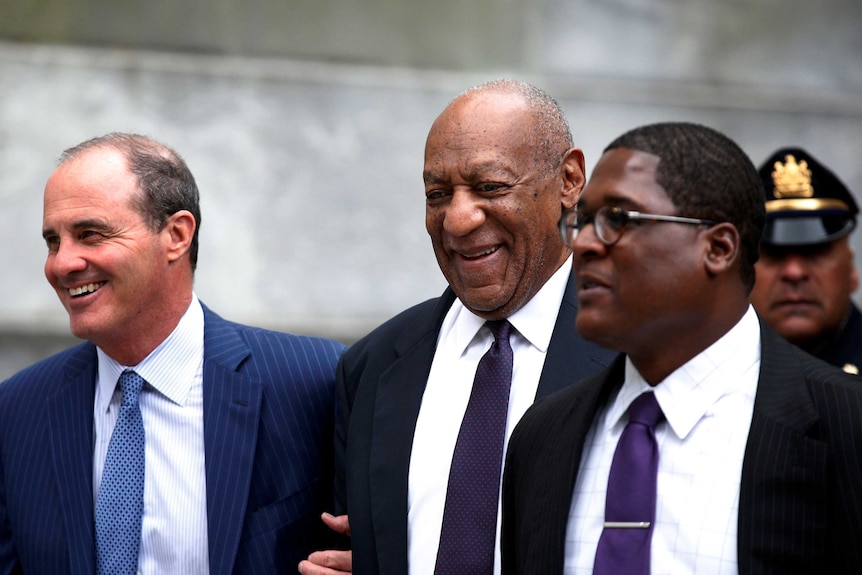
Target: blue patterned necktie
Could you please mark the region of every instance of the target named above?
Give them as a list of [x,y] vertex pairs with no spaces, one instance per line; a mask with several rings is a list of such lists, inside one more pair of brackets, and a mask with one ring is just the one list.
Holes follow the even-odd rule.
[[499,491],[509,394],[512,376],[513,353],[508,340],[512,327],[507,320],[486,322],[496,340],[479,362],[467,408],[461,426],[453,456],[445,502],[440,542],[434,575],[491,575],[493,571]]
[[136,372],[127,370],[120,375],[119,383],[122,393],[122,401],[117,422],[110,440],[96,506],[96,551],[98,575],[120,575],[137,573],[142,521],[145,462],[145,440],[143,423],[138,401],[144,381]]
[[606,499],[605,525],[598,544],[593,575],[650,575],[650,549],[655,517],[657,472],[659,456],[654,427],[664,418],[653,392],[646,392],[637,397],[629,408],[629,421],[624,430],[615,451],[609,475]]

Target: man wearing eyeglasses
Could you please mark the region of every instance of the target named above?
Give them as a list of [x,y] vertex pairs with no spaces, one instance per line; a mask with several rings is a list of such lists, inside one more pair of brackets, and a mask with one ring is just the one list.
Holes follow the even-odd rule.
[[[403,312],[351,347],[338,371],[337,489],[352,532],[353,568],[357,574],[426,575],[445,573],[479,575],[499,574],[498,523],[499,490],[505,441],[518,419],[533,401],[601,369],[615,354],[582,340],[573,327],[577,309],[569,249],[561,240],[557,226],[563,210],[573,206],[585,181],[583,154],[573,145],[568,125],[557,103],[543,91],[518,81],[499,81],[476,87],[457,97],[435,121],[427,138],[424,169],[426,225],[438,263],[450,286],[443,295]],[[504,380],[481,376],[484,357],[499,347],[510,347],[510,375]],[[348,571],[350,562],[330,551],[314,555],[301,568],[303,574]],[[501,389],[490,407],[484,393]],[[469,452],[462,446],[480,443],[483,449]]]
[[526,413],[511,437],[503,484],[502,554],[503,574],[759,574],[862,573],[862,496],[858,488],[862,467],[862,390],[854,378],[792,346],[759,319],[749,301],[765,214],[762,185],[755,168],[737,144],[715,130],[686,122],[647,125],[624,134],[606,148],[573,212],[565,217],[560,228],[573,250],[580,306],[576,328],[587,339],[623,353],[608,369],[536,404]]
[[851,373],[858,374],[862,361],[862,316],[850,297],[858,286],[858,274],[854,265],[850,234],[855,227],[858,209],[852,194],[834,173],[802,148],[780,148],[766,160],[759,170],[766,192],[767,223],[761,242],[761,257],[756,266],[757,278],[751,297],[755,310],[782,336],[812,354]]

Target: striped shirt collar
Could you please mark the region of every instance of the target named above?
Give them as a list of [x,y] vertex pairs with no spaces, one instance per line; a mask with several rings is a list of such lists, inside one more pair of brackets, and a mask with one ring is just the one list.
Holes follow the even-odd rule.
[[97,347],[99,376],[99,385],[95,400],[101,411],[106,410],[114,393],[119,376],[125,369],[133,369],[152,387],[178,405],[183,405],[187,399],[196,374],[203,361],[203,343],[204,321],[202,306],[194,293],[189,307],[172,333],[144,359],[135,366],[123,366],[111,358],[101,349]]

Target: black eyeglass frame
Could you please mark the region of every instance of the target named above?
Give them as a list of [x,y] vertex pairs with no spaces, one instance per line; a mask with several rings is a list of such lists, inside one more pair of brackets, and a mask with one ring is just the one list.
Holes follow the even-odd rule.
[[[649,221],[711,226],[718,222],[711,220],[687,217],[644,213],[632,210],[626,210],[617,206],[606,206],[601,207],[591,216],[585,216],[576,209],[564,210],[559,222],[559,229],[563,242],[571,247],[574,237],[569,230],[579,230],[592,222],[595,226],[596,237],[606,246],[611,246],[617,243],[623,235],[626,229],[626,224],[630,221]],[[616,231],[616,237],[609,240],[606,233],[608,229]],[[615,225],[610,224],[615,218],[619,220],[618,232]]]

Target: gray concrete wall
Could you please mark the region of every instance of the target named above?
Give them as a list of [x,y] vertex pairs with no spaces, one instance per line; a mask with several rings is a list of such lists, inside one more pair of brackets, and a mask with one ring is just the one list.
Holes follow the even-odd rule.
[[[425,135],[433,119],[454,95],[477,82],[504,76],[534,81],[560,100],[591,167],[606,143],[630,127],[658,120],[691,120],[711,125],[733,136],[758,163],[780,145],[801,144],[834,168],[858,195],[862,192],[862,165],[859,161],[862,120],[862,2],[826,0],[815,7],[801,0],[773,1],[572,0],[424,3],[371,2],[358,9],[353,2],[245,4],[242,18],[233,3],[155,2],[146,10],[125,2],[40,2],[36,8],[14,0],[0,11],[0,246],[0,379],[69,341],[65,313],[42,275],[41,192],[61,150],[92,136],[115,130],[143,132],[174,146],[188,161],[202,190],[203,225],[196,291],[205,302],[230,319],[291,331],[322,334],[350,342],[404,307],[439,293],[444,286],[425,232],[421,170]],[[862,233],[856,232],[857,255],[862,254]],[[87,15],[104,12],[101,26]],[[64,15],[58,24],[46,15]]]
[[4,0],[0,22],[0,35],[19,41],[130,47],[171,51],[278,57],[360,64],[465,70],[486,66],[520,66],[527,52],[525,48],[531,28],[528,24],[540,11],[542,3],[535,0],[335,0],[114,0]]

